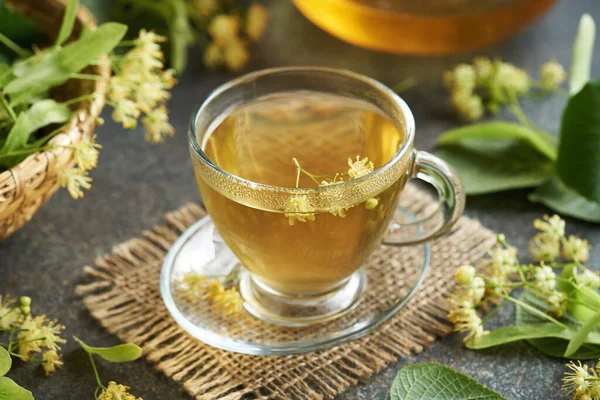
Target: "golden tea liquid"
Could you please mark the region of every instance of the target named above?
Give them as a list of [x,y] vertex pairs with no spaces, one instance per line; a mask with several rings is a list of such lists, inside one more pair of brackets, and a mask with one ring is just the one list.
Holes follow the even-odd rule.
[[[201,144],[204,151],[213,162],[229,173],[253,182],[286,188],[318,186],[307,174],[302,174],[297,183],[297,168],[292,159],[297,158],[302,168],[314,175],[332,177],[335,173],[348,173],[348,158],[368,157],[376,169],[387,163],[396,153],[405,139],[405,134],[377,109],[368,103],[340,96],[306,91],[296,91],[268,95],[232,108],[214,122]],[[314,220],[297,221],[292,225],[282,210],[259,210],[234,201],[217,192],[197,173],[197,179],[205,206],[223,239],[244,265],[255,277],[271,288],[285,294],[312,294],[334,289],[359,268],[366,258],[380,243],[394,211],[406,178],[402,178],[376,196],[378,206],[368,210],[364,200],[345,211],[345,217],[326,212],[313,214]]]

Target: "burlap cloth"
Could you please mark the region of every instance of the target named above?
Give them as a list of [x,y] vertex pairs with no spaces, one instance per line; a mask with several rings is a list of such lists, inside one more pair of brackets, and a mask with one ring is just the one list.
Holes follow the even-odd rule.
[[[127,342],[133,342],[143,347],[145,357],[160,371],[182,383],[187,392],[198,400],[273,399],[330,399],[401,357],[420,352],[438,337],[448,334],[452,329],[445,319],[447,308],[446,299],[454,285],[453,275],[459,265],[477,261],[495,243],[495,235],[474,220],[462,216],[452,233],[431,243],[431,266],[422,287],[410,302],[389,321],[367,336],[330,349],[304,355],[275,357],[241,355],[213,348],[193,338],[180,328],[170,316],[162,302],[159,289],[159,276],[163,260],[170,246],[183,231],[204,214],[203,208],[195,204],[188,204],[165,216],[165,223],[143,232],[141,236],[116,245],[111,253],[97,259],[94,267],[84,267],[90,281],[76,288],[91,313],[107,330]],[[390,274],[406,259],[412,257],[410,248],[382,248],[381,254],[376,253],[366,267]],[[403,201],[412,205],[411,210],[417,214],[432,202],[418,190],[407,189],[403,194]],[[376,282],[369,282],[369,291],[384,292],[385,278]]]

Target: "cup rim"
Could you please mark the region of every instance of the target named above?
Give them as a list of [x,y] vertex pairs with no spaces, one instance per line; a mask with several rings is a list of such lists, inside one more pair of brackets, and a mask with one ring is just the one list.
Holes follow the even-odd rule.
[[[415,129],[415,121],[412,112],[407,104],[400,96],[387,86],[372,78],[348,70],[326,67],[307,66],[309,67],[278,67],[258,70],[241,76],[227,82],[215,88],[193,114],[190,120],[188,132],[188,140],[190,147],[203,163],[215,172],[226,176],[229,181],[238,184],[267,192],[284,190],[298,195],[307,194],[324,194],[360,184],[383,174],[402,160],[414,141]],[[406,137],[392,158],[382,166],[367,174],[358,178],[341,182],[334,185],[295,188],[291,187],[276,186],[255,182],[230,173],[217,165],[211,160],[201,147],[196,130],[197,122],[199,118],[214,99],[223,93],[240,85],[264,76],[281,73],[291,73],[323,73],[341,76],[366,83],[388,98],[399,108],[404,119]],[[389,115],[380,109],[388,118]],[[396,120],[391,120],[396,124]]]

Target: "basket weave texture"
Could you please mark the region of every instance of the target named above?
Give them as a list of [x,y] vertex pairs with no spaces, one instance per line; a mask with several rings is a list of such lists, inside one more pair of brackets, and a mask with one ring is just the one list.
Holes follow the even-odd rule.
[[[31,155],[15,167],[0,173],[0,240],[4,239],[27,223],[39,208],[54,194],[61,184],[58,166],[66,166],[70,167],[74,164],[73,151],[69,147],[55,147],[50,151],[42,151]],[[60,101],[95,92],[93,101],[79,103],[75,106],[73,115],[67,124],[64,131],[54,137],[49,143],[64,146],[76,144],[83,138],[91,136],[95,126],[96,117],[100,114],[104,105],[107,81],[111,71],[108,62],[85,69],[85,73],[97,75],[107,79],[89,81],[85,80],[72,80],[51,91],[52,97]],[[54,40],[60,28],[66,5],[66,0],[12,0],[5,2],[6,6],[30,19],[43,31],[49,40]],[[80,6],[71,38],[78,38],[84,26],[95,30],[95,23],[92,15],[84,8]]]

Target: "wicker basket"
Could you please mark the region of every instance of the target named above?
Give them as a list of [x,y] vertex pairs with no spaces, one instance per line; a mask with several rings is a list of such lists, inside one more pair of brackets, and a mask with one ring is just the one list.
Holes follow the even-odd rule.
[[[23,226],[60,186],[60,178],[57,172],[57,165],[73,165],[73,150],[63,147],[59,147],[51,152],[46,151],[33,154],[12,169],[0,173],[0,241]],[[93,92],[97,93],[92,103],[79,103],[64,131],[53,138],[50,143],[65,145],[74,144],[93,133],[96,118],[103,108],[107,86],[107,79],[95,81],[81,80],[72,80],[58,88],[53,89],[51,96],[60,101]],[[66,0],[13,0],[6,2],[7,6],[31,19],[51,40],[55,39],[61,24],[66,5]],[[84,8],[79,8],[72,36],[77,37],[80,33],[83,25],[95,29],[94,17]],[[84,72],[108,78],[110,74],[110,68],[107,63],[99,66],[90,67]]]

